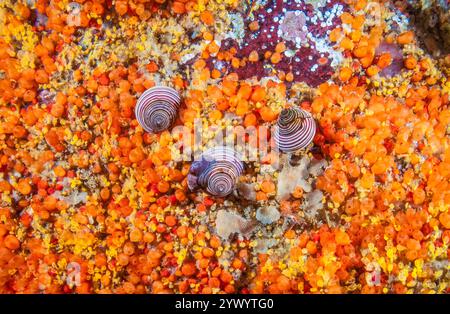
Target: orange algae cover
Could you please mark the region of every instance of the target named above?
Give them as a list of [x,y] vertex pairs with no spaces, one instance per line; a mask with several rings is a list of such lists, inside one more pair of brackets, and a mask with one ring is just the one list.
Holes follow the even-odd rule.
[[[449,293],[450,193],[450,57],[448,49],[448,1],[425,1],[309,0],[73,0],[1,0],[0,9],[0,293],[112,293],[116,294],[317,293]],[[427,20],[432,11],[438,18]]]

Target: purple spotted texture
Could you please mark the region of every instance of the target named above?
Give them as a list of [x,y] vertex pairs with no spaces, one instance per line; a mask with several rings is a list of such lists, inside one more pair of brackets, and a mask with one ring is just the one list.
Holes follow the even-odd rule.
[[[329,32],[341,23],[339,13],[347,10],[347,5],[342,1],[330,0],[322,7],[316,7],[302,0],[285,0],[267,0],[265,5],[258,7],[250,12],[244,13],[245,33],[240,46],[235,39],[229,38],[222,41],[221,50],[226,51],[233,47],[237,50],[236,57],[240,59],[247,57],[254,49],[259,55],[259,62],[246,62],[245,66],[234,69],[228,64],[224,65],[224,61],[218,61],[213,57],[208,60],[209,69],[226,67],[227,72],[236,72],[242,80],[256,76],[258,79],[269,76],[274,76],[280,71],[287,73],[292,72],[295,82],[304,82],[314,87],[327,80],[333,75],[334,69],[331,64],[332,58],[328,52],[332,48],[333,44],[329,42],[328,37]],[[281,61],[276,64],[271,63],[270,58],[266,60],[263,55],[268,51],[274,52],[276,45],[283,41],[287,48]],[[259,29],[253,32],[249,29],[248,25],[255,20],[259,22]],[[324,48],[324,41],[328,46],[328,50]]]
[[377,58],[383,53],[390,53],[392,60],[391,64],[380,72],[380,76],[387,77],[391,77],[396,75],[400,73],[403,67],[403,53],[401,47],[394,43],[390,43],[382,42],[378,47],[375,54]]

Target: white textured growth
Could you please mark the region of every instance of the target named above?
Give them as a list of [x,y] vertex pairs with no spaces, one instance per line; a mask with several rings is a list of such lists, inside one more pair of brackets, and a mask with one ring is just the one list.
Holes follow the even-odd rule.
[[259,208],[256,213],[256,219],[265,225],[273,223],[279,220],[280,218],[280,213],[276,207],[274,206],[265,206],[260,208]]
[[219,236],[224,239],[227,240],[231,235],[236,233],[244,235],[251,232],[247,227],[252,223],[247,220],[238,214],[225,210],[219,210],[217,214],[215,223],[216,225],[216,231]]

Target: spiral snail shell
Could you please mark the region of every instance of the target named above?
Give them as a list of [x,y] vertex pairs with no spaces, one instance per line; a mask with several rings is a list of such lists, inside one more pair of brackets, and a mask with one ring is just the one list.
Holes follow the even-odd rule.
[[138,99],[135,109],[135,114],[138,121],[145,131],[152,133],[158,133],[168,129],[175,122],[180,104],[180,97],[177,91],[170,87],[156,86],[145,91]]
[[194,161],[191,165],[187,180],[189,189],[193,190],[199,187],[203,188],[209,193],[218,197],[224,197],[232,193],[239,177],[243,171],[244,165],[237,153],[234,149],[222,146],[210,149],[203,153],[200,160]]
[[316,124],[314,119],[310,113],[300,108],[294,107],[291,108],[283,109],[280,114],[275,128],[274,135],[275,144],[279,151],[284,152],[293,152],[306,147],[312,142],[316,132]]

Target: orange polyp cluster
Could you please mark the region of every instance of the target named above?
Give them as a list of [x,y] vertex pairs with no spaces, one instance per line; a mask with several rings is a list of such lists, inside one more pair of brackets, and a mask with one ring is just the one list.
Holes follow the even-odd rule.
[[[48,18],[46,25],[31,25],[32,10],[23,2],[5,1],[5,23],[0,41],[0,293],[368,293],[449,292],[448,278],[434,276],[440,273],[436,261],[448,260],[450,237],[450,156],[448,130],[450,119],[448,91],[444,67],[417,49],[414,31],[386,34],[383,25],[368,25],[367,1],[344,1],[350,6],[340,17],[342,25],[329,32],[329,39],[344,58],[332,79],[313,89],[309,100],[295,82],[292,70],[278,71],[270,78],[241,80],[237,72],[246,65],[263,61],[272,66],[288,62],[286,42],[278,42],[271,51],[253,50],[239,59],[235,47],[227,49],[221,45],[218,25],[223,24],[223,13],[215,1],[156,0],[132,1],[75,1],[81,8],[79,25],[70,25],[67,11],[58,1],[36,0],[36,10]],[[169,130],[155,135],[145,132],[134,117],[135,101],[145,90],[156,85],[173,86],[183,98],[176,126],[184,126],[193,132],[197,118],[218,126],[231,116],[244,127],[271,128],[283,108],[297,105],[312,113],[318,125],[313,148],[307,155],[326,160],[328,166],[312,183],[312,188],[323,192],[318,218],[310,220],[307,201],[310,192],[300,186],[293,187],[290,199],[277,201],[278,174],[257,172],[251,164],[243,179],[255,185],[254,203],[232,198],[224,199],[188,190],[187,179],[191,163],[187,161],[176,162],[173,148],[177,138]],[[186,56],[173,41],[136,58],[131,57],[111,63],[97,62],[98,55],[91,58],[92,67],[79,67],[67,46],[81,44],[80,38],[114,25],[131,39],[145,35],[129,25],[154,23],[153,17],[183,23],[181,13],[188,20],[198,21],[198,39],[201,43],[197,56],[181,70],[181,60]],[[239,215],[248,204],[253,208],[245,218],[253,223],[256,210],[271,205],[279,210],[281,218],[269,226],[257,226],[276,243],[261,251],[268,241],[256,232],[225,239],[216,234],[215,220],[218,211],[230,203]],[[382,41],[396,45],[404,54],[398,86],[376,90],[375,83],[382,82],[383,72],[396,61],[394,53],[376,51]],[[267,170],[285,157],[270,153],[263,157],[258,167]],[[66,279],[71,262],[80,267],[80,282],[73,286]],[[247,24],[251,32],[258,32],[263,27],[255,19]],[[325,56],[317,59],[318,66],[327,64],[329,59]],[[169,57],[162,59],[155,56],[159,48]],[[229,8],[236,8],[238,1],[225,1]],[[121,40],[106,34],[110,44]],[[222,60],[232,65],[228,70],[221,67]],[[258,137],[270,138],[259,128]],[[128,48],[126,39],[118,48]],[[165,33],[158,39],[171,37]]]
[[[431,134],[431,129],[440,131],[448,114],[448,94],[438,95],[438,88],[428,89],[426,85],[408,89],[403,104],[391,97],[372,96],[368,102],[364,97],[365,90],[355,84],[358,80],[350,67],[342,67],[338,77],[343,86],[325,84],[319,88],[321,93],[311,104],[312,111],[319,115],[322,133],[316,136],[316,140],[333,160],[331,165],[317,181],[316,186],[329,194],[329,199],[349,216],[352,227],[346,232],[339,232],[331,243],[367,247],[372,244],[385,253],[387,239],[393,239],[406,262],[429,259],[427,243],[433,228],[448,229],[448,193],[444,192],[448,185],[448,170],[443,180],[442,171],[432,171],[432,167],[448,167],[447,160],[443,155],[448,141],[442,132]],[[297,283],[298,277],[293,277],[280,287],[278,280],[284,282],[285,278],[276,267],[266,275],[262,270],[255,280],[253,289],[255,293],[271,292],[284,293],[285,289],[291,283],[290,292],[312,292],[323,291],[323,279],[317,273],[318,262],[310,257],[303,272],[303,282]],[[374,76],[392,61],[388,52],[379,57],[376,65],[371,65],[375,46],[367,45],[358,40],[356,44],[345,38],[341,42],[341,47],[352,51],[354,57],[359,59],[368,76]],[[337,246],[335,254],[340,258],[341,266],[334,281],[329,279],[325,291],[330,293],[343,291],[338,281],[348,278],[348,255],[341,255]],[[407,32],[398,36],[398,42],[402,46],[413,42],[413,32]],[[399,171],[395,158],[407,155],[410,168]],[[315,255],[318,246],[310,241],[302,241],[298,248],[306,247],[308,254]],[[405,69],[416,70],[419,63],[413,55],[405,58]],[[381,293],[380,287],[369,286],[365,279],[358,281],[363,285],[362,292]],[[398,282],[393,285],[394,293],[405,293],[408,288],[404,283]],[[434,194],[432,186],[437,187],[431,178],[430,173],[437,174],[436,182],[444,185],[438,191],[444,195]],[[355,26],[354,16],[345,13],[342,17],[343,23]],[[335,29],[330,36],[331,41],[339,41],[342,29]],[[352,122],[351,113],[361,108],[366,112]],[[417,167],[419,154],[427,159],[422,170]],[[376,216],[381,222],[368,224],[374,227],[367,228],[367,218]],[[287,263],[299,254],[295,246],[289,258],[282,260]],[[405,213],[400,211],[396,214],[392,209],[407,204]],[[414,141],[427,141],[430,145],[419,145],[415,147]],[[387,174],[391,172],[401,180],[388,179]],[[394,264],[393,274],[399,275],[401,269]],[[269,281],[273,283],[265,289],[260,283]],[[382,227],[381,220],[392,223],[387,227]],[[434,207],[444,204],[441,214]],[[380,37],[375,34],[372,40],[376,44]],[[431,156],[439,151],[441,157],[437,159]],[[412,80],[419,83],[422,79],[417,76]],[[413,184],[416,180],[421,182],[418,188]],[[335,273],[330,269],[327,279]],[[391,209],[386,202],[396,204]],[[412,127],[405,125],[414,120]],[[427,114],[425,108],[432,109]]]
[[[410,168],[401,175],[391,154],[395,153],[400,155],[412,153],[411,131],[407,128],[402,131],[405,121],[416,121],[411,129],[419,131],[421,125],[429,123],[429,116],[420,111],[405,109],[404,105],[391,98],[373,96],[367,103],[363,98],[363,90],[355,86],[347,85],[340,88],[335,85],[323,85],[321,89],[321,94],[311,106],[321,117],[323,135],[329,144],[324,144],[323,148],[333,160],[331,165],[317,181],[316,186],[329,194],[331,201],[351,217],[350,222],[352,226],[347,233],[340,231],[333,242],[339,246],[332,250],[337,252],[340,244],[355,245],[361,241],[363,247],[374,242],[375,235],[381,239],[378,250],[384,250],[387,238],[383,238],[383,233],[388,235],[398,247],[403,247],[401,255],[408,261],[428,258],[428,251],[423,241],[430,231],[430,222],[436,226],[441,223],[443,228],[448,229],[448,212],[439,213],[439,222],[434,218],[430,219],[428,211],[419,208],[426,202],[431,201],[430,205],[439,203],[448,204],[448,192],[444,192],[449,185],[443,181],[442,172],[437,171],[437,181],[444,186],[438,191],[446,195],[434,195],[431,185],[436,187],[429,176],[432,166],[445,167],[446,159],[439,161],[433,158],[431,151],[424,150],[420,152],[435,162],[424,163],[429,170],[419,172]],[[336,106],[344,106],[345,112],[356,110],[362,102],[370,113],[355,119],[356,125],[352,125],[332,109]],[[361,227],[367,217],[375,214],[384,221],[395,221],[394,226],[387,233],[380,222],[373,225],[373,231]],[[309,275],[315,271],[307,269],[304,275],[309,286],[316,291],[321,288],[318,284],[321,278]],[[409,204],[405,213],[386,210],[386,201],[403,204]],[[403,184],[394,180],[386,185],[386,174],[392,171],[396,175],[403,176]],[[413,188],[413,177],[422,181],[428,179],[428,184]],[[432,104],[434,96],[425,89],[422,97],[427,98],[427,105]],[[306,246],[308,253],[314,255],[316,248],[313,242],[307,242]],[[417,97],[417,91],[411,89],[405,103],[411,102],[411,97]],[[339,137],[337,128],[348,131],[348,138]],[[284,292],[274,283],[267,291],[276,292]],[[327,292],[338,291],[341,287],[334,287],[331,279]],[[442,119],[435,116],[437,120],[432,120],[438,130]],[[441,104],[433,107],[440,107],[449,101],[439,97]],[[357,192],[368,193],[369,198],[359,197]],[[353,142],[351,134],[358,134],[358,141]],[[360,162],[345,156],[360,156]],[[341,274],[349,274],[343,263]],[[385,125],[388,118],[393,124],[394,128]],[[276,282],[276,279],[261,278],[256,279]],[[441,114],[448,116],[448,109],[444,109]],[[395,143],[394,147],[385,146],[388,142]],[[374,291],[367,286],[362,291]],[[401,292],[400,287],[396,285],[396,292]],[[416,141],[423,140],[417,134]],[[327,119],[335,123],[328,125]],[[396,139],[391,137],[403,138],[403,141]],[[254,291],[260,293],[266,290],[258,290]],[[427,136],[425,131],[421,136]],[[334,272],[328,272],[329,277]]]

